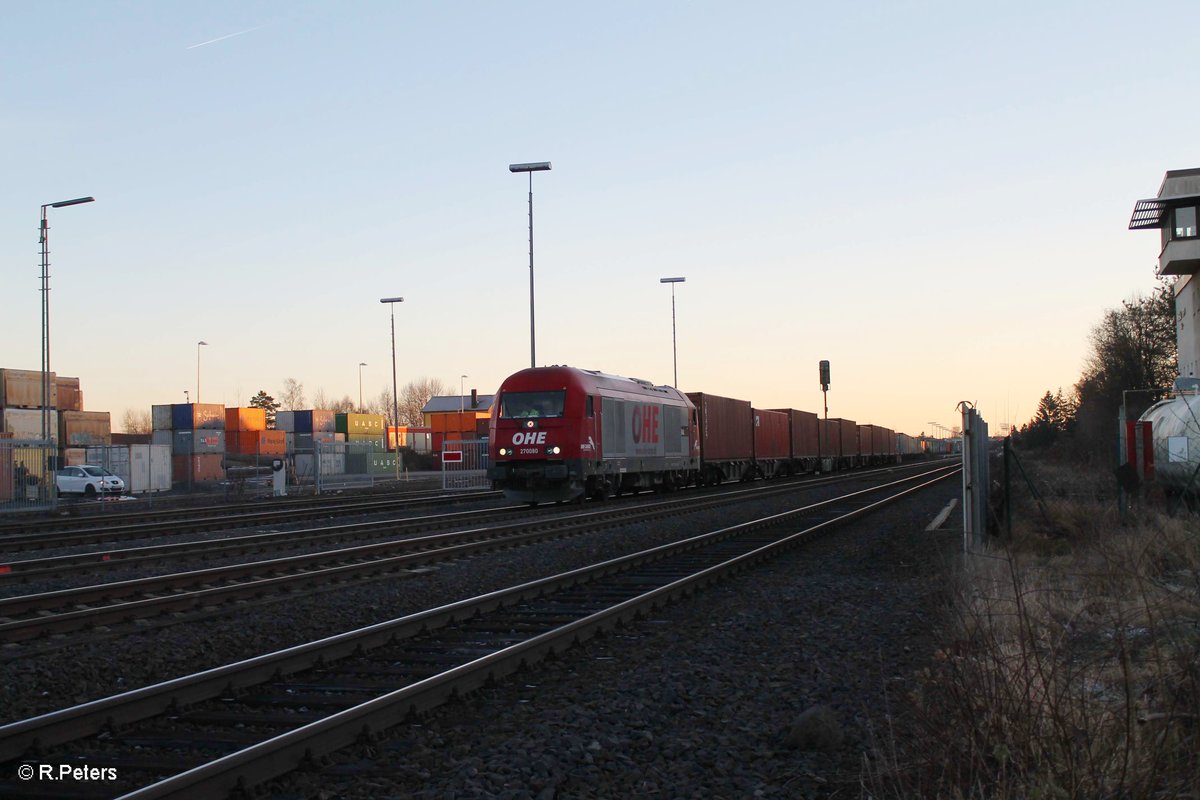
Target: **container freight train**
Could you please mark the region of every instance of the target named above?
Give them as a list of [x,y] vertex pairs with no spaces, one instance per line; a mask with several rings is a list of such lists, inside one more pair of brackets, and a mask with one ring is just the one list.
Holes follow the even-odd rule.
[[665,490],[688,485],[715,485],[724,482],[898,462],[901,443],[916,449],[912,437],[899,438],[889,429],[842,419],[823,420],[813,413],[791,409],[754,409],[750,402],[703,393],[687,393],[645,381],[563,366],[522,370],[503,381],[495,401],[489,429],[490,478],[511,500],[532,503],[603,497],[649,488]]

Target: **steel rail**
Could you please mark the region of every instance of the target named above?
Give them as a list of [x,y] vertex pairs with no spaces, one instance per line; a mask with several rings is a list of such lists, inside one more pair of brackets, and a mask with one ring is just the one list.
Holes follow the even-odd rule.
[[[415,537],[244,563],[5,598],[0,598],[0,642],[14,643],[34,639],[46,634],[75,631],[85,627],[125,622],[168,612],[180,612],[219,601],[252,598],[317,581],[327,583],[348,577],[361,578],[546,539],[578,534],[623,518],[649,519],[686,511],[692,512],[740,501],[748,494],[758,498],[794,491],[796,486],[754,487],[705,496],[608,507],[597,510],[427,536]],[[45,613],[68,606],[75,607],[98,603],[106,604],[57,613]],[[221,586],[211,585],[220,581],[241,581]],[[141,595],[150,595],[143,599],[121,600]],[[38,616],[18,618],[28,613]]]
[[202,514],[178,514],[171,512],[125,515],[120,518],[99,516],[87,520],[88,525],[59,532],[33,531],[22,529],[21,533],[0,536],[0,552],[10,552],[141,538],[165,533],[179,533],[251,526],[336,515],[379,513],[438,504],[450,504],[479,499],[494,499],[500,496],[500,492],[481,492],[470,496],[459,494],[439,494],[414,498],[401,496],[383,499],[358,497],[339,499],[323,496],[319,499],[302,501],[299,505],[249,504],[241,509],[225,507],[207,507]]
[[[647,520],[679,513],[681,504],[690,513],[742,500],[738,492],[728,492],[698,500],[694,498],[614,508],[463,531],[397,540],[315,553],[240,564],[0,599],[0,643],[26,642],[47,634],[75,631],[90,626],[107,625],[247,598],[351,578],[365,579],[376,574],[415,568],[423,565],[585,532],[621,519]],[[48,614],[53,609],[111,601],[135,595],[150,595],[143,598]],[[241,580],[224,586],[211,586],[217,580]],[[757,489],[758,496],[786,491]],[[11,660],[20,653],[5,653],[3,660]],[[11,617],[33,613],[38,616],[16,619]],[[282,573],[270,578],[262,575],[271,572]],[[321,567],[332,560],[336,566]],[[212,614],[225,613],[219,607]]]
[[[927,474],[907,478],[658,547],[516,586],[261,656],[28,719],[0,727],[0,762],[18,758],[34,746],[45,748],[87,737],[113,725],[125,725],[261,683],[275,676],[288,676],[318,663],[328,663],[461,620],[541,596],[554,589],[579,585],[687,551],[692,551],[760,529],[784,523],[797,516],[863,496],[924,480],[904,492],[916,491],[955,474],[957,470],[939,470],[931,480]],[[478,660],[475,667],[495,665],[514,656],[524,659],[531,648],[550,646],[540,639]],[[424,709],[433,699],[417,699],[412,688],[390,693],[388,705],[403,701],[409,705],[395,713],[404,716],[411,709]],[[678,582],[648,593],[647,598],[677,591],[687,584]],[[789,537],[793,539],[828,527],[834,521],[826,520]],[[887,501],[882,499],[838,519],[851,519]],[[380,709],[382,697],[359,708],[371,714]],[[299,731],[282,736],[277,744],[290,747]],[[760,546],[740,560],[769,551]],[[442,687],[444,680],[432,684],[423,682],[425,690]],[[325,729],[306,727],[304,736]],[[582,621],[568,631],[576,632],[587,623]],[[451,670],[456,678],[464,676],[462,670]],[[700,577],[714,573],[711,569],[700,572]],[[339,726],[348,719],[339,713]]]

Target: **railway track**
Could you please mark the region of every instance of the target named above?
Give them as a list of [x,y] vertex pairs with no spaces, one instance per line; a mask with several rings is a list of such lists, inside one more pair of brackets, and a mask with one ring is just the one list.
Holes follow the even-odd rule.
[[[810,539],[813,535],[959,473],[954,468],[931,471],[688,539],[222,667],[0,727],[0,777],[21,775],[20,768],[85,766],[106,772],[103,784],[74,785],[97,796],[124,795],[131,798],[223,797],[236,788],[250,789],[335,750],[376,735],[385,728],[613,626]],[[0,796],[33,797],[47,785],[10,779],[0,786]]]
[[[16,644],[93,628],[108,637],[123,628],[140,631],[149,620],[159,625],[174,625],[226,612],[231,603],[276,602],[280,599],[423,568],[429,564],[596,530],[623,520],[644,521],[797,491],[797,484],[755,485],[698,497],[694,496],[648,502],[605,504],[594,510],[530,516],[526,508],[508,510],[504,516],[519,515],[517,520],[481,523],[464,530],[420,536],[409,535],[417,530],[466,524],[486,512],[444,515],[415,520],[372,522],[308,532],[315,537],[407,535],[357,546],[52,591],[0,598],[0,662],[22,658],[26,652]],[[101,553],[30,561],[29,575],[54,569],[62,560],[69,569],[77,558],[96,559]],[[59,646],[76,640],[38,643],[39,650]],[[159,552],[184,545],[170,545],[150,549]],[[848,477],[828,479],[826,483],[848,481]],[[230,548],[254,546],[234,541]],[[258,543],[264,535],[243,538]],[[851,479],[862,480],[867,473],[856,473]],[[203,546],[221,546],[223,540]]]
[[269,500],[245,504],[167,509],[90,515],[84,518],[54,517],[29,518],[0,528],[0,553],[15,553],[38,549],[79,546],[212,530],[242,528],[334,516],[387,513],[466,501],[495,500],[501,497],[500,492],[477,492],[468,496],[461,493],[431,492],[384,497],[365,495],[323,495],[319,497]]

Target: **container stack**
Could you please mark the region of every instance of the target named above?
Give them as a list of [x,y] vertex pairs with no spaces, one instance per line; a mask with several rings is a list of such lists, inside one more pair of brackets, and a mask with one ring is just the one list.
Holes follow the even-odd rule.
[[396,453],[388,453],[387,447],[385,419],[383,415],[374,414],[340,413],[336,415],[336,431],[345,435],[347,444],[346,469],[347,474],[393,474],[397,467]]
[[[42,373],[38,371],[9,369],[0,369],[0,432],[11,435],[5,438],[38,440],[42,438],[43,413],[42,398]],[[57,445],[59,432],[57,408],[57,390],[56,375],[50,372],[49,393],[49,436]]]
[[281,430],[267,430],[266,413],[265,409],[248,407],[225,408],[226,453],[248,456],[271,456],[284,455],[286,451],[286,433]]
[[224,458],[226,446],[225,427],[225,408],[219,404],[187,404],[158,405],[152,406],[153,444],[170,444],[172,456],[172,479],[175,484],[204,483],[225,480]]
[[337,435],[336,416],[334,411],[312,409],[312,410],[280,411],[276,413],[276,429],[285,432],[286,450],[290,453],[308,453],[312,451],[315,443],[325,444],[345,440],[344,435]]

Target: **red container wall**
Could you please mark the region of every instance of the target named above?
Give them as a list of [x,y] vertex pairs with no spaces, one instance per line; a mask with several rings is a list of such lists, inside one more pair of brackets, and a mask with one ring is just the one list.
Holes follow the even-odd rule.
[[[854,457],[860,455],[859,445],[857,438],[857,425],[854,420],[839,419],[835,422],[839,425],[842,446],[841,456],[844,458]],[[831,423],[836,420],[830,419]]]
[[755,422],[754,435],[755,459],[787,458],[790,454],[790,442],[789,419],[786,413],[768,410],[752,409]]
[[209,482],[224,480],[225,472],[223,465],[223,456],[218,454],[187,455],[172,455],[172,480],[176,483],[186,483],[190,481],[194,483]]
[[818,456],[819,440],[821,420],[815,413],[791,409],[771,409],[787,414],[789,418],[791,457],[799,459],[806,458],[814,458]]
[[822,430],[821,453],[823,457],[831,457],[850,458],[858,455],[858,432],[856,423],[852,420],[848,420],[837,418],[831,418],[827,420],[821,420]]
[[752,410],[750,402],[701,393],[687,393],[688,397],[696,407],[699,414],[699,422],[702,458],[711,461],[749,459],[753,457],[754,439]]
[[875,455],[879,452],[875,449],[873,431],[875,426],[869,425],[857,425],[857,433],[860,453],[865,456]]
[[875,430],[873,436],[873,447],[878,454],[885,456],[895,455],[896,451],[896,437],[894,431],[885,427],[879,426],[875,426]]

